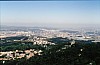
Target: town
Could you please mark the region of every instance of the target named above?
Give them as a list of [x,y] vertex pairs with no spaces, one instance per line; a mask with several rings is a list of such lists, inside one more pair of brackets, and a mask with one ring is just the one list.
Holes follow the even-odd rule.
[[[56,45],[56,42],[52,42],[48,40],[50,39],[57,38],[61,38],[65,40],[66,41],[65,43],[69,42],[69,40],[71,44],[66,46],[68,47],[72,47],[70,46],[76,43],[74,42],[80,41],[88,43],[91,42],[96,42],[94,43],[99,42],[100,42],[100,34],[97,32],[87,32],[85,33],[81,32],[81,33],[78,31],[69,31],[61,30],[63,31],[58,30],[48,29],[35,29],[37,30],[20,31],[8,31],[4,30],[0,32],[1,36],[0,37],[0,43],[1,47],[0,48],[2,49],[2,46],[5,45],[13,44],[17,42],[17,43],[24,44],[29,44],[31,43],[34,47],[34,45],[38,45],[44,48],[47,48],[49,44],[50,45]],[[27,48],[29,49],[20,50],[22,49],[8,50],[9,51],[5,50],[6,51],[2,50],[0,51],[0,58],[1,56],[0,60],[13,60],[11,59],[15,60],[17,58],[21,58],[26,57],[28,59],[33,56],[36,55],[43,55],[40,53],[44,51],[40,49],[37,49],[39,50],[32,48]]]

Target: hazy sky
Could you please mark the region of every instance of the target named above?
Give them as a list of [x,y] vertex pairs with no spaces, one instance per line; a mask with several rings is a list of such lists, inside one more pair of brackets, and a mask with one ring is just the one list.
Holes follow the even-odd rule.
[[35,1],[27,2],[29,1],[24,2],[23,0],[23,2],[19,1],[20,2],[13,1],[15,2],[8,1],[10,2],[0,2],[0,6],[1,12],[0,17],[1,15],[1,24],[4,25],[22,26],[35,26],[52,27],[60,27],[64,28],[70,26],[80,26],[82,25],[89,26],[87,25],[92,26],[99,26],[100,24],[100,1]]

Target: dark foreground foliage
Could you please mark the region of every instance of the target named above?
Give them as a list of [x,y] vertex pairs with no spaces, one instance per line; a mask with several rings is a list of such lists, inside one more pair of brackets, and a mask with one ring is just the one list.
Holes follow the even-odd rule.
[[[29,59],[24,58],[20,59],[13,60],[7,61],[6,60],[4,64],[3,64],[1,60],[0,63],[0,65],[95,65],[100,65],[100,43],[85,44],[84,43],[82,44],[83,43],[78,44],[80,43],[76,44],[78,43],[75,44],[70,47],[69,48],[67,44],[67,47],[66,44],[59,44],[54,46],[53,45],[51,49],[46,49],[43,54],[44,55],[39,56],[37,55],[33,57],[32,57]],[[66,49],[61,49],[65,47],[66,47]],[[82,51],[79,49],[83,49]]]

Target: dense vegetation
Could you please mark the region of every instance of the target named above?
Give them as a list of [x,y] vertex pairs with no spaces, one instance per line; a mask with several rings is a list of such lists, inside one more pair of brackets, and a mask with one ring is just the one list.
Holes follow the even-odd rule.
[[0,65],[95,65],[100,65],[100,43],[93,43],[89,41],[89,42],[80,41],[76,41],[76,43],[71,46],[70,43],[70,41],[69,41],[64,38],[51,38],[53,39],[49,39],[48,41],[56,43],[56,45],[47,45],[47,47],[44,47],[40,45],[34,45],[30,42],[23,44],[20,42],[14,42],[13,44],[3,45],[0,47],[1,52],[2,51],[16,50],[16,49],[20,50],[31,49],[29,48],[38,49],[36,50],[40,49],[44,51],[43,52],[41,56],[35,55],[36,56],[29,58],[31,59],[26,59],[26,57],[25,57],[21,59],[11,60],[5,61],[5,63],[3,64],[3,61],[0,61]]
[[49,43],[50,42],[58,44],[61,43],[59,44],[66,43],[70,42],[70,40],[66,38],[59,37],[55,38],[48,39]]
[[25,44],[24,44],[17,42],[12,44],[6,45],[4,45],[0,46],[0,51],[10,51],[21,50],[32,49],[41,50],[39,49],[43,50],[45,49],[45,48],[39,45],[34,45],[30,42],[29,44],[29,42]]
[[[51,47],[53,48],[47,49],[45,50],[43,54],[44,55],[39,56],[37,55],[33,57],[32,57],[29,59],[25,59],[25,58],[13,60],[8,61],[7,60],[5,64],[3,64],[4,65],[100,65],[100,43],[85,44],[83,43],[82,45],[81,43],[79,44],[80,43],[76,44],[78,43],[75,44],[70,47],[66,47],[66,49],[61,49],[67,45],[65,44],[60,44],[53,46]],[[0,61],[0,65],[3,65],[2,64],[2,62],[3,61]],[[80,51],[80,49],[83,49],[83,51]],[[81,54],[80,56],[78,55]],[[48,47],[50,47],[49,45]]]
[[3,38],[3,40],[0,39],[0,51],[10,51],[21,50],[32,49],[41,50],[39,49],[44,50],[45,48],[39,45],[33,45],[33,42],[28,42],[14,41],[15,40],[19,40],[24,39],[22,40],[29,39],[27,37],[23,36],[14,36],[16,37],[11,37]]

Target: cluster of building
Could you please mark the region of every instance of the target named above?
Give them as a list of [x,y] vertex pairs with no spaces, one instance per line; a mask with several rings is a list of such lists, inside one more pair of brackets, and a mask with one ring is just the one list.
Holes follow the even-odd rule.
[[[8,37],[19,36],[30,36],[28,37],[37,36],[41,36],[45,38],[52,38],[59,37],[66,38],[66,37],[70,39],[81,40],[94,40],[96,42],[100,42],[100,35],[94,34],[95,32],[91,34],[85,34],[88,32],[83,33],[83,32],[77,34],[75,33],[66,32],[62,32],[59,30],[55,30],[43,29],[39,29],[41,30],[31,31],[32,30],[28,31],[1,31],[0,34],[0,38]],[[45,41],[40,41],[42,40],[37,41],[35,40],[34,45],[35,44],[43,44],[41,43],[46,44],[49,42]],[[34,41],[33,39],[29,39],[32,40]],[[38,39],[37,37],[36,39]],[[42,39],[42,38],[41,37],[41,39]]]
[[[79,34],[75,33],[66,32],[62,32],[59,30],[55,30],[43,29],[39,29],[41,30],[30,31],[32,30],[28,31],[1,31],[0,34],[0,38],[8,37],[17,36],[30,36],[28,37],[36,36],[40,36],[46,38],[54,38],[59,37],[66,38],[66,37],[70,39],[81,40],[94,40],[96,42],[100,42],[100,34],[98,35],[97,33],[96,35],[94,31],[92,34],[87,34],[87,32],[83,33],[84,32],[77,33]],[[41,40],[43,41],[40,40],[43,38],[39,39],[39,42],[37,37],[36,40],[30,39],[28,39],[34,41],[34,44],[43,44],[41,43],[46,44],[50,42],[45,41]]]
[[13,59],[13,60],[17,58],[17,59],[20,58],[26,57],[28,59],[33,56],[38,55],[43,55],[41,54],[42,50],[39,50],[31,49],[29,50],[23,50],[25,51],[20,50],[12,51],[0,52],[0,60],[9,60]]
[[[42,29],[37,32],[38,31],[1,31],[0,33],[0,37],[1,39],[6,37],[21,36],[26,36],[29,38],[25,40],[24,38],[20,40],[13,40],[16,41],[22,41],[23,43],[26,42],[33,42],[33,45],[41,45],[45,47],[47,46],[47,44],[51,45],[55,45],[55,43],[50,42],[46,39],[60,37],[64,38],[68,38],[69,40],[72,39],[74,40],[70,43],[72,44],[70,45],[68,45],[61,49],[66,49],[66,47],[72,47],[70,46],[74,44],[75,44],[75,40],[82,40],[86,41],[91,40],[94,42],[100,42],[100,35],[93,34],[91,35],[92,34],[88,35],[84,34],[79,34],[66,32],[62,32],[58,30],[52,30]],[[37,54],[37,55],[41,55],[42,50],[29,49],[31,50],[27,50],[21,51],[23,50],[10,51],[4,52],[0,52],[0,60],[9,60],[13,59],[13,60],[17,58],[21,58],[26,57],[28,59],[33,56]]]
[[49,38],[60,37],[67,37],[69,33],[61,32],[58,31],[60,30],[53,30],[41,29],[42,30],[34,31],[1,31],[0,34],[0,38],[8,37],[17,36],[29,36],[33,35],[45,37]]
[[35,44],[40,45],[44,45],[48,44],[51,45],[55,45],[55,43],[50,42],[49,43],[47,39],[49,39],[47,37],[37,36],[28,36],[30,37],[26,40],[33,42],[33,45],[37,45]]
[[17,36],[29,36],[29,34],[34,35],[34,32],[28,31],[0,31],[0,38],[12,37]]

